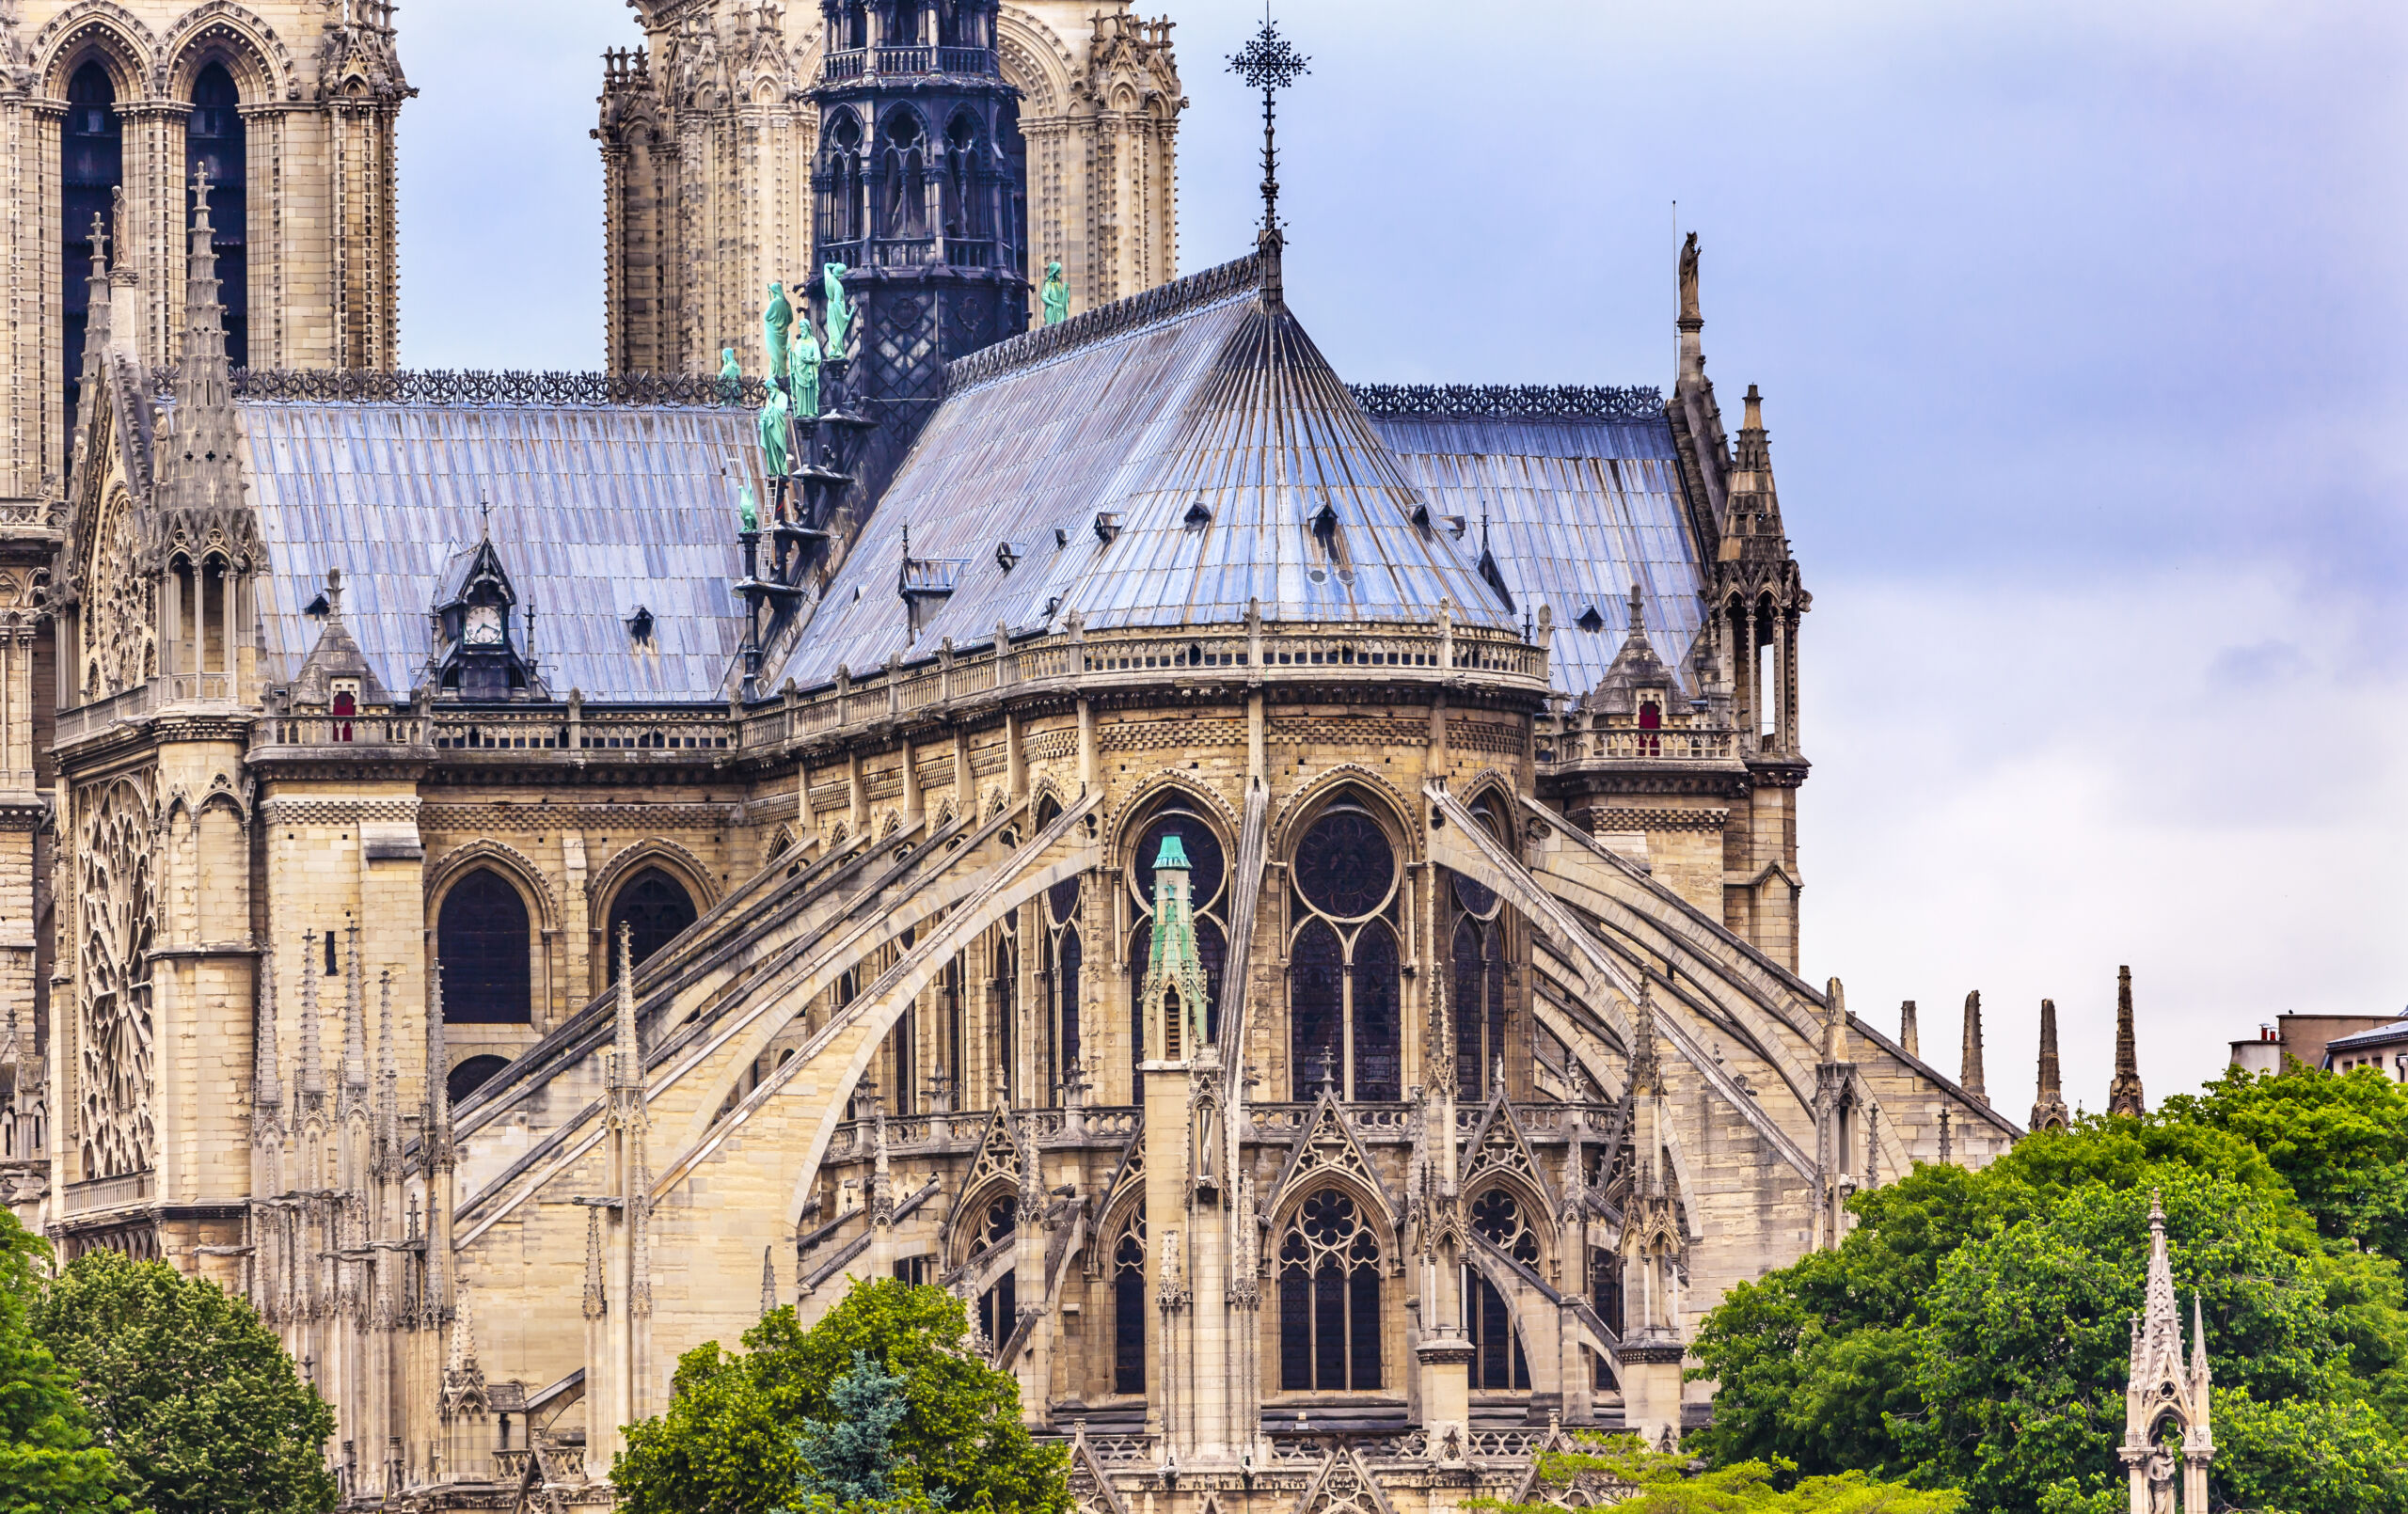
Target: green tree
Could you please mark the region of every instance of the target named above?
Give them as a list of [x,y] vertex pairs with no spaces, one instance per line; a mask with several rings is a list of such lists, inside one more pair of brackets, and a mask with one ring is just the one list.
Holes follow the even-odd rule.
[[2282,1075],[2251,1075],[2234,1067],[2197,1095],[2175,1096],[2164,1102],[2162,1116],[2222,1130],[2250,1142],[2286,1180],[2302,1206],[2327,1238],[2351,1239],[2398,1260],[2408,1261],[2408,1087],[2367,1067],[2337,1076],[2309,1070],[2289,1058]]
[[[1808,1475],[1851,1472],[1966,1488],[1977,1509],[2085,1514],[2095,1498],[2110,1498],[2127,1364],[2126,1317],[2140,1305],[2147,1248],[2147,1191],[2164,1190],[2178,1284],[2205,1295],[2210,1351],[2219,1382],[2266,1405],[2375,1406],[2355,1427],[2408,1424],[2408,1324],[2399,1268],[2390,1258],[2322,1238],[2277,1164],[2232,1122],[2203,1121],[2175,1100],[2172,1109],[2142,1119],[2092,1117],[2069,1131],[2031,1136],[1982,1173],[1929,1165],[1852,1202],[1858,1224],[1840,1247],[1735,1288],[1703,1325],[1694,1350],[1717,1383],[1716,1424],[1692,1443],[1719,1462],[1790,1462]],[[2216,1465],[2258,1490],[2289,1488],[2280,1459],[2260,1468],[2238,1443]]]
[[[1796,1471],[1790,1464],[1751,1460],[1699,1471],[1687,1455],[1647,1452],[1635,1437],[1584,1435],[1573,1450],[1545,1453],[1537,1459],[1540,1487],[1560,1490],[1587,1478],[1593,1493],[1613,1497],[1616,1514],[1955,1514],[1964,1506],[1962,1495],[1951,1490],[1921,1490],[1877,1479],[1860,1472],[1807,1478],[1789,1489],[1779,1486],[1784,1475]],[[1476,1497],[1466,1506],[1506,1514],[1562,1514],[1560,1506],[1546,1502],[1520,1505]]]
[[88,1418],[74,1393],[72,1378],[32,1333],[27,1316],[41,1284],[40,1269],[50,1255],[46,1243],[25,1230],[9,1210],[0,1207],[0,1514],[101,1514],[128,1507],[115,1490],[118,1469],[108,1450],[93,1445]]
[[803,1464],[800,1483],[805,1495],[839,1506],[888,1503],[895,1495],[889,1473],[894,1430],[909,1411],[898,1380],[886,1372],[863,1351],[856,1350],[849,1369],[832,1384],[830,1394],[834,1418],[806,1421],[796,1448]]
[[1062,1514],[1069,1506],[1066,1450],[1036,1443],[1021,1421],[1017,1382],[966,1349],[969,1324],[961,1302],[941,1289],[886,1279],[861,1281],[811,1330],[801,1330],[791,1308],[777,1309],[745,1334],[741,1355],[708,1343],[681,1359],[668,1412],[627,1428],[627,1447],[614,1464],[613,1478],[627,1514],[773,1514],[800,1492],[809,1502],[830,1468],[806,1469],[805,1446],[823,1451],[829,1443],[805,1427],[829,1426],[850,1418],[837,1390],[849,1377],[853,1414],[865,1403],[856,1357],[896,1382],[906,1410],[888,1429],[890,1503],[1022,1514]]
[[98,1439],[114,1452],[133,1503],[156,1514],[311,1514],[334,1508],[339,1488],[324,1463],[324,1444],[334,1429],[334,1414],[313,1388],[302,1382],[277,1338],[248,1304],[162,1263],[133,1261],[108,1251],[80,1256],[40,1294],[30,1314],[33,1332],[73,1377]]

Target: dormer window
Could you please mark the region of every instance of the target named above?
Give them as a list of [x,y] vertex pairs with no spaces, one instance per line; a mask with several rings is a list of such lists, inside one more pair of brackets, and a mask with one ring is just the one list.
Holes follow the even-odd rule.
[[469,700],[508,700],[536,690],[540,686],[526,644],[531,638],[531,612],[522,619],[517,609],[517,595],[495,545],[489,537],[456,556],[447,570],[440,596],[433,607],[438,687],[444,693]]
[[1640,755],[1660,756],[1660,737],[1657,733],[1662,727],[1662,706],[1660,694],[1651,691],[1640,701],[1637,724],[1640,733],[1639,745]]
[[331,680],[329,712],[332,718],[332,737],[339,742],[353,742],[356,734],[353,722],[358,712],[360,683],[356,678]]

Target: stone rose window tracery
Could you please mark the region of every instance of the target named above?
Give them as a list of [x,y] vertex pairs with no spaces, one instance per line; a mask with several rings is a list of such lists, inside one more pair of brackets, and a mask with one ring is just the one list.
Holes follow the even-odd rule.
[[82,640],[86,664],[83,693],[89,701],[147,682],[155,669],[156,628],[150,579],[140,564],[140,543],[130,499],[121,490],[112,493],[98,529],[86,591],[87,604]]
[[153,838],[146,783],[119,778],[86,798],[79,844],[79,1086],[82,1175],[86,1179],[120,1176],[151,1169],[156,1159],[151,1107],[153,1029],[149,959],[155,922]]
[[1380,1242],[1351,1198],[1336,1189],[1325,1189],[1310,1193],[1291,1216],[1277,1254],[1281,1388],[1285,1391],[1373,1391],[1382,1386]]

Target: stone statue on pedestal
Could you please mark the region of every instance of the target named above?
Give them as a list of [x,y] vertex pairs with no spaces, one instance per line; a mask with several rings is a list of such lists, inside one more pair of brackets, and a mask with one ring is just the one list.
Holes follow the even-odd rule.
[[740,400],[742,373],[733,347],[721,348],[721,367],[720,372],[720,402],[723,405],[735,404]]
[[829,360],[843,361],[848,355],[848,341],[853,314],[842,281],[848,266],[841,262],[829,262],[823,267],[823,288],[827,306],[825,317],[826,339],[825,355]]
[[790,352],[789,372],[796,418],[804,420],[816,419],[820,410],[820,368],[823,356],[806,310],[795,325]]
[[789,473],[789,436],[791,411],[785,390],[772,386],[759,416],[759,434],[763,451],[765,474],[772,480],[784,479]]
[[1057,325],[1068,319],[1069,292],[1059,260],[1049,260],[1046,265],[1046,275],[1041,290],[1043,312],[1043,325]]
[[763,312],[763,329],[767,358],[767,373],[773,389],[781,386],[788,372],[788,332],[793,323],[793,310],[781,282],[771,282],[768,287],[768,301]]

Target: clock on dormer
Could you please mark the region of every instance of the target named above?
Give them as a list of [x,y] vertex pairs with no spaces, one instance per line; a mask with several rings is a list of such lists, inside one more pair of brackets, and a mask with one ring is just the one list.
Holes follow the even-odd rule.
[[468,646],[498,647],[505,642],[504,616],[501,607],[492,604],[467,606],[463,631],[463,642]]

